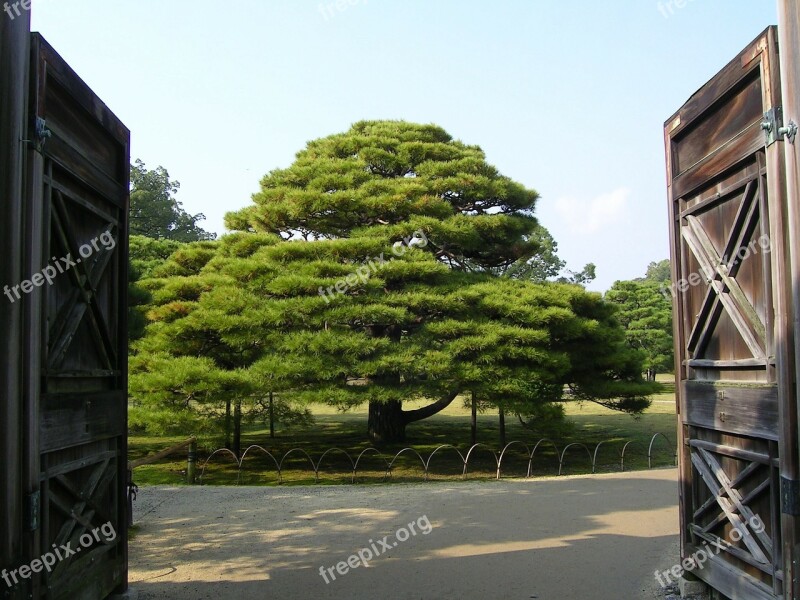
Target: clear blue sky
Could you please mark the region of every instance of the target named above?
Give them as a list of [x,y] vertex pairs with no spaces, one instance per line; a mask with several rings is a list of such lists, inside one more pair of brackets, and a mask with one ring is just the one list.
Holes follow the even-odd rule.
[[222,234],[224,212],[248,205],[261,177],[272,169],[288,166],[307,141],[347,129],[355,120],[388,118],[437,123],[463,142],[480,145],[500,171],[541,193],[537,214],[559,243],[559,254],[576,270],[591,260],[598,268],[597,290],[605,290],[616,280],[642,276],[648,263],[668,256],[667,219],[662,126],[687,98],[767,26],[777,22],[775,0],[683,0],[683,6],[651,0],[341,0],[339,6],[328,0],[242,0],[235,2],[191,0],[33,0],[33,24],[132,130],[132,158],[142,158],[150,168],[163,164],[182,185],[178,197],[188,211],[206,213],[205,228]]

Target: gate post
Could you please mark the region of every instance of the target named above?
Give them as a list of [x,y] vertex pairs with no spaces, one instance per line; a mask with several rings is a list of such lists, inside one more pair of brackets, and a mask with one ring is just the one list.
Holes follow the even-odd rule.
[[[0,257],[0,285],[14,285],[22,280],[23,250],[23,202],[24,144],[26,121],[26,106],[29,57],[30,13],[24,10],[20,16],[0,19],[0,175]],[[23,314],[21,302],[12,303],[4,294],[0,299],[0,325],[4,333],[0,337],[0,388],[4,393],[0,405],[0,451],[6,460],[5,467],[0,470],[0,529],[4,534],[0,539],[0,567],[13,566],[25,556],[26,548],[23,527],[25,491],[23,473],[22,430],[23,423],[22,404],[22,322]]]
[[196,439],[192,441],[188,452],[187,469],[187,485],[195,485],[196,471],[197,443]]
[[[790,380],[795,385],[788,385],[784,402],[794,423],[800,423],[798,392],[800,369],[800,354],[797,350],[797,344],[800,339],[800,267],[800,200],[800,138],[787,136],[783,145],[785,165],[788,242],[788,271],[790,279],[787,283],[791,305],[788,317],[792,321],[787,330],[793,336],[794,362],[786,367],[791,371]],[[794,0],[778,0],[780,64],[783,116],[783,125],[791,127],[792,123],[800,126],[800,67],[797,63],[797,57],[800,52],[800,5]],[[800,552],[797,547],[800,540],[800,521],[795,514],[784,514],[784,545],[787,597],[795,598],[800,597]],[[797,470],[799,460],[797,435],[790,442],[791,461]]]

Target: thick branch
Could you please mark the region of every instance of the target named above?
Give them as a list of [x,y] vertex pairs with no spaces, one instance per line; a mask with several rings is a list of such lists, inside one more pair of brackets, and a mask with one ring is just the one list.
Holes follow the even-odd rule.
[[458,395],[459,391],[455,390],[439,400],[421,408],[409,411],[403,411],[403,420],[406,425],[415,422],[428,418],[440,412],[449,406],[455,399]]

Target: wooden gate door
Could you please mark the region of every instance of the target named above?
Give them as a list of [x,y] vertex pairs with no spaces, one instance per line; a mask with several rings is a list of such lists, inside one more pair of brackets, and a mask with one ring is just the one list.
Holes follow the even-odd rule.
[[38,443],[32,447],[40,486],[38,502],[34,500],[32,529],[37,532],[39,550],[33,557],[61,548],[62,559],[34,580],[34,598],[97,600],[127,586],[126,452],[127,448],[127,223],[129,187],[129,132],[43,38],[34,33],[31,42],[30,119],[33,137],[30,143],[27,209],[34,250],[29,262],[31,272],[44,274],[40,307],[30,319],[31,395],[39,414]]
[[665,125],[670,212],[674,310],[676,333],[676,373],[680,414],[681,540],[683,558],[707,559],[693,573],[732,599],[791,598],[791,552],[795,543],[791,496],[796,467],[794,407],[786,369],[791,363],[785,297],[784,202],[782,162],[783,143],[779,120],[780,88],[775,27],[768,29],[692,97]]

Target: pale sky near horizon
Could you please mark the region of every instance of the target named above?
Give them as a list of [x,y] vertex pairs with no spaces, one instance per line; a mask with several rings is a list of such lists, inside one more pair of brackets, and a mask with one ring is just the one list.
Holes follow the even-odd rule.
[[358,120],[389,118],[442,125],[456,139],[483,147],[489,161],[504,174],[540,192],[537,216],[558,242],[560,255],[574,271],[593,261],[599,277],[589,288],[604,291],[616,280],[643,276],[648,263],[669,255],[662,124],[698,89],[776,18],[776,0],[679,0],[601,0],[339,0],[241,0],[235,3],[200,0],[33,0],[33,24],[132,131],[132,159],[142,158],[150,169],[162,164],[182,186],[177,197],[189,212],[206,214],[205,228],[222,234],[224,213],[247,205],[266,172],[288,166],[307,141],[342,131]]

